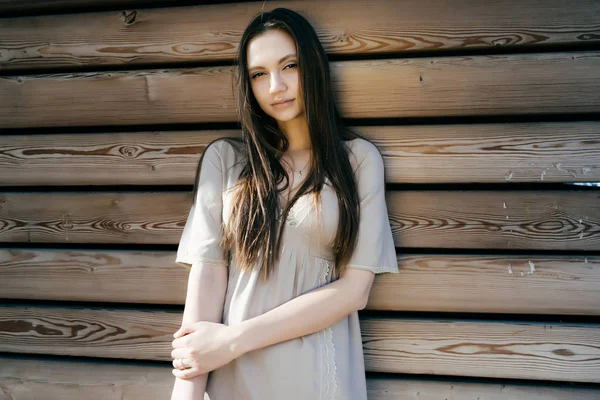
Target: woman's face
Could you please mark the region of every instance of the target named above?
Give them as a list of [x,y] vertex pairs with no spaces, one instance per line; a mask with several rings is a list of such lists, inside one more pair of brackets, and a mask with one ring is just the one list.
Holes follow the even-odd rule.
[[252,91],[263,112],[280,122],[285,122],[304,117],[304,106],[300,88],[300,81],[297,60],[296,46],[292,37],[284,31],[277,29],[272,29],[252,39],[247,46],[248,71]]

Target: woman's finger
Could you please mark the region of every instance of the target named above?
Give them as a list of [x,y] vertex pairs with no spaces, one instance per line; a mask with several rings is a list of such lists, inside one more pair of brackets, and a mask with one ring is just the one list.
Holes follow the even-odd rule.
[[175,338],[179,338],[194,331],[193,327],[191,326],[183,326],[179,328],[173,335]]
[[177,338],[181,336],[183,331],[182,328],[178,329],[173,335],[173,337]]
[[189,352],[187,349],[181,348],[176,348],[178,349],[174,349],[171,353],[171,358],[175,359],[180,358],[188,358]]
[[201,375],[203,373],[196,368],[188,368],[183,370],[175,369],[172,370],[173,375],[179,378],[184,379],[188,379]]
[[187,340],[186,339],[187,335],[173,340],[172,342],[172,346],[173,348],[177,348],[186,347]]

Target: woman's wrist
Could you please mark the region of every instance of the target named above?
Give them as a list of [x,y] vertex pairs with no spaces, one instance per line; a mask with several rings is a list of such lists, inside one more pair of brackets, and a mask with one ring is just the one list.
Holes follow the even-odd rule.
[[208,373],[187,379],[183,379],[177,378],[175,380],[174,386],[171,397],[171,400],[191,399],[203,399],[205,392],[207,383]]
[[235,356],[237,358],[253,350],[251,341],[248,334],[247,325],[247,320],[236,325],[230,326],[231,332],[231,336],[229,342],[231,351]]

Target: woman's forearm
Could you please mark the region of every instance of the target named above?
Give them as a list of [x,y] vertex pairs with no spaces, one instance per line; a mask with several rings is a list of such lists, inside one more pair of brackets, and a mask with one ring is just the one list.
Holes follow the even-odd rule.
[[[221,322],[228,277],[227,268],[220,266],[209,265],[209,264],[198,263],[193,265],[190,271],[187,287],[187,291],[183,316],[182,325],[189,324],[199,321]],[[194,400],[203,399],[205,391],[208,374],[204,374],[190,379],[184,379],[176,378],[171,398],[173,400]]]
[[233,345],[237,353],[242,354],[287,340],[306,335],[322,330],[334,324],[354,311],[364,308],[373,278],[372,272],[355,270],[349,273],[353,276],[347,279],[339,279],[320,288],[297,297],[283,304],[276,308],[254,318],[244,321],[233,327],[236,331]]

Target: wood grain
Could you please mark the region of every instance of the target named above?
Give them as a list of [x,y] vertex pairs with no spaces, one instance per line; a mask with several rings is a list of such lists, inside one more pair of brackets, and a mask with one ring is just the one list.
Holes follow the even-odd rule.
[[[278,7],[288,7],[303,14],[315,27],[320,40],[328,53],[338,55],[360,55],[417,53],[456,50],[472,50],[540,48],[551,48],[556,45],[573,46],[600,42],[600,7],[595,0],[549,0],[542,3],[534,0],[506,0],[488,3],[472,0],[461,0],[446,4],[431,0],[407,0],[400,5],[394,0],[333,0],[327,1],[309,0],[305,1],[250,2],[204,6],[133,9],[138,1],[121,2],[125,10],[79,14],[40,16],[0,20],[0,70],[21,70],[51,68],[138,65],[185,62],[230,61],[234,58],[243,31],[254,15],[263,9],[268,10]],[[12,4],[0,4],[0,13]],[[108,5],[120,6],[112,0]]]
[[[383,274],[376,277],[367,306],[370,310],[499,313],[600,315],[600,257],[590,256],[493,256],[471,255],[454,256],[446,255],[398,255],[399,274]],[[0,297],[12,299],[165,304],[184,304],[187,286],[188,270],[176,265],[174,252],[11,249],[0,250]]]
[[238,130],[205,130],[172,132],[163,131],[135,133],[131,132],[94,134],[20,135],[0,135],[0,185],[134,185],[175,185],[186,184],[193,185],[197,166],[201,155],[209,143],[215,139],[226,136],[241,136]]
[[141,364],[132,362],[109,360],[64,360],[30,359],[14,356],[2,356],[0,360],[0,400],[32,400],[36,399],[53,400],[164,400],[170,398],[175,379],[168,365]]
[[[448,125],[390,126],[352,127],[352,129],[373,141],[382,153],[386,169],[386,180],[390,183],[476,183],[499,182],[600,182],[600,123],[595,121],[565,123],[456,124]],[[26,186],[63,185],[155,185],[193,184],[198,161],[207,144],[220,137],[241,135],[238,130],[204,130],[200,131],[174,131],[103,133],[0,135],[0,185]]]
[[0,298],[38,300],[89,301],[162,304],[184,304],[189,270],[175,264],[175,253],[171,251],[116,251],[17,249],[1,249],[0,254]]
[[589,191],[471,191],[448,190],[444,191],[387,191],[388,212],[396,246],[403,248],[465,248],[478,249],[579,250],[586,251],[598,248],[600,211],[600,193]]
[[[69,12],[70,13],[95,12],[109,8],[128,7],[145,7],[176,6],[188,3],[189,5],[189,0],[54,0],[50,1],[46,0],[0,0],[0,12],[3,16],[7,14],[11,16],[34,15],[51,13],[58,14]],[[234,0],[194,0],[194,4],[228,3]],[[238,1],[248,1],[246,0],[235,0]]]
[[538,323],[521,322],[461,321],[406,320],[375,318],[362,318],[361,323],[366,370],[370,371],[442,375],[479,376],[502,378],[535,379],[592,382],[600,382],[600,338],[598,325]]
[[577,314],[600,315],[600,258],[583,256],[533,256],[431,255],[402,255],[401,250],[398,258],[399,274],[383,274],[376,277],[367,308],[374,310],[453,312],[544,314]]
[[[376,318],[361,318],[361,327],[367,371],[424,374],[569,381],[578,382],[600,382],[600,326],[593,324],[551,324],[479,321],[449,321]],[[172,334],[182,320],[179,312],[104,309],[9,306],[1,306],[0,311],[0,351],[14,353],[63,355],[156,360],[170,361]]]
[[173,311],[161,311],[148,309],[136,310],[87,308],[75,306],[69,308],[12,306],[0,306],[0,351],[14,352],[26,354],[46,354],[148,360],[171,360],[173,334],[180,326],[183,312]]
[[[1,356],[0,361],[4,367],[0,371],[0,400],[28,400],[42,397],[46,400],[79,400],[83,398],[87,400],[163,400],[169,397],[174,383],[169,366],[146,364],[142,365],[130,362],[99,361],[73,360],[28,359],[16,356]],[[463,399],[510,400],[522,399],[533,400],[596,400],[600,394],[600,389],[586,386],[573,386],[517,384],[509,382],[487,383],[478,383],[456,380],[452,382],[432,379],[397,377],[377,378],[367,377],[368,400],[437,400],[441,399],[456,400]]]
[[[460,191],[456,190],[428,191],[387,191],[387,208],[396,246],[402,248],[432,248],[550,250],[591,251],[600,249],[600,195],[594,191]],[[191,204],[191,192],[174,192],[154,193],[150,192],[58,193],[22,193],[0,192],[0,242],[105,243],[155,243],[178,244]]]
[[89,243],[178,243],[192,203],[191,192],[144,193],[140,192],[119,193],[100,192],[96,193],[26,193],[0,194],[0,241],[43,242]]
[[[331,64],[334,90],[342,115],[347,118],[449,117],[505,115],[595,113],[600,112],[600,52],[569,52],[507,55],[447,57],[335,62]],[[215,122],[234,122],[237,118],[233,95],[231,67],[211,67],[161,70],[48,74],[0,77],[0,129],[32,127],[93,126]]]
[[541,382],[535,385],[510,382],[491,382],[465,381],[439,381],[432,378],[389,377],[367,379],[368,399],[373,400],[498,400],[588,400],[597,399],[600,395],[599,389],[594,387],[568,386],[544,386]]
[[[592,0],[504,0],[493,3],[467,0],[444,4],[431,0],[398,2],[391,0],[308,0],[268,2],[267,7],[291,7],[312,21],[326,50],[336,61],[331,64],[336,98],[344,118],[389,118],[396,126],[369,126],[357,128],[382,149],[389,183],[599,182],[600,132],[596,116],[600,111],[600,53],[593,50],[600,41],[600,3]],[[235,131],[127,132],[156,124],[231,122],[236,121],[231,65],[243,28],[264,2],[175,7],[177,0],[155,9],[133,9],[141,4],[156,5],[162,0],[59,1],[55,2],[0,0],[0,12],[55,12],[44,17],[0,18],[0,111],[0,186],[89,185],[191,185],[199,156],[210,140]],[[401,273],[378,275],[367,306],[368,310],[556,315],[600,316],[600,258],[587,253],[600,249],[600,195],[594,191],[543,191],[530,188],[525,191],[388,190],[387,201]],[[112,399],[167,398],[173,382],[169,367],[172,333],[179,325],[182,311],[154,308],[148,304],[183,304],[188,271],[174,264],[174,251],[0,249],[0,299],[74,302],[58,305],[1,305],[0,319],[0,399]],[[390,313],[360,317],[367,371],[390,375],[368,380],[369,399],[528,399],[595,399],[600,397],[600,324],[546,323],[401,317]],[[0,192],[0,243],[22,243],[177,244],[191,201],[190,192],[56,192],[18,193]],[[576,122],[400,126],[399,118],[474,117],[523,116],[541,120],[558,115]],[[14,128],[79,127],[80,134],[15,134]],[[98,361],[19,357],[16,353],[96,357]],[[521,250],[531,254],[479,255],[474,250]],[[119,126],[120,133],[91,133],[86,127]],[[532,254],[539,250],[570,251],[572,256]],[[62,15],[64,6],[92,12]],[[542,381],[564,381],[595,384],[567,386]],[[445,248],[462,249],[463,255],[442,255]],[[122,6],[130,9],[105,12],[95,9]],[[505,379],[537,380],[541,384],[517,383]],[[437,249],[435,255],[417,254],[418,249]],[[81,302],[103,302],[103,306],[81,306]]]

